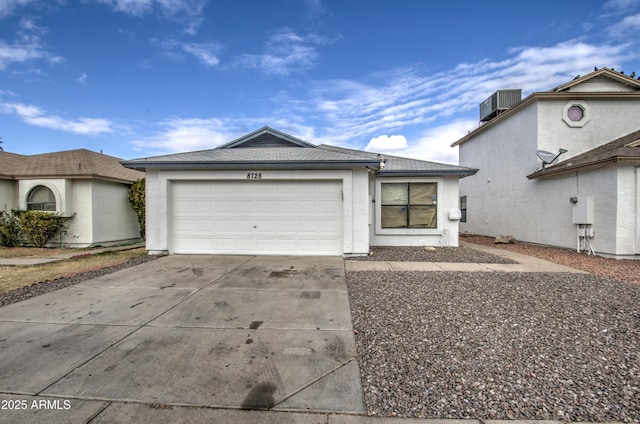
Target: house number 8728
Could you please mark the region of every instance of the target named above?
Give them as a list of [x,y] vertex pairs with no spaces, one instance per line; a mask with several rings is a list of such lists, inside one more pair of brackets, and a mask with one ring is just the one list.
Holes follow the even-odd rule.
[[262,174],[260,173],[247,173],[247,179],[260,179],[262,178]]

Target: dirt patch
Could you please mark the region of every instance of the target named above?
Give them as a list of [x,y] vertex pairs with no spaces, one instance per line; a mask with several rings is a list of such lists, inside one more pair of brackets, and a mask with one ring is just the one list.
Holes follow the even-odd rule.
[[0,293],[5,293],[26,286],[45,281],[50,281],[75,275],[79,273],[91,271],[102,268],[116,265],[127,261],[130,259],[141,256],[146,256],[148,252],[143,248],[129,250],[118,252],[108,252],[87,256],[83,256],[61,261],[41,265],[27,266],[0,266]]
[[0,258],[46,258],[60,255],[68,253],[73,253],[75,250],[57,248],[10,248],[0,247]]

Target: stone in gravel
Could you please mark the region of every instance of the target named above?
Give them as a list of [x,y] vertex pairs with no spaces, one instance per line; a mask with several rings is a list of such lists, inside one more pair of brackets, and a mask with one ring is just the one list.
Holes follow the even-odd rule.
[[514,244],[515,242],[515,238],[511,235],[497,235],[494,242],[496,244]]

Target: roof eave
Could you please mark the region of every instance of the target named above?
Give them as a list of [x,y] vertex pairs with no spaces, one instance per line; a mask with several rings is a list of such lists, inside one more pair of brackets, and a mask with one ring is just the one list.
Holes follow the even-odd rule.
[[410,177],[417,176],[415,177],[424,176],[457,176],[462,177],[466,176],[475,175],[478,171],[478,169],[461,169],[459,170],[427,170],[423,171],[411,170],[393,170],[389,171],[385,170],[381,170],[377,171],[376,175],[381,177],[388,176],[392,177],[399,176],[405,176]]
[[551,179],[560,178],[573,173],[588,171],[588,172],[603,168],[613,163],[630,162],[640,162],[640,157],[612,157],[604,159],[573,166],[569,166],[538,171],[528,175],[527,178],[531,180],[536,179]]
[[190,161],[174,162],[165,162],[141,161],[139,162],[123,162],[122,165],[131,169],[143,170],[151,168],[171,170],[186,169],[198,170],[205,169],[287,169],[296,168],[307,169],[311,168],[315,169],[338,168],[368,167],[379,168],[380,161],[240,161],[218,162],[201,161],[195,162]]

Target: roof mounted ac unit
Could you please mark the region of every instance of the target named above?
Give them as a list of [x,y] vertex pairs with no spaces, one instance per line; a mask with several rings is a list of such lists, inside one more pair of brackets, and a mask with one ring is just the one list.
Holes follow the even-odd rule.
[[498,115],[521,101],[522,91],[521,89],[508,89],[504,90],[498,90],[480,104],[480,121],[485,122],[489,121]]

